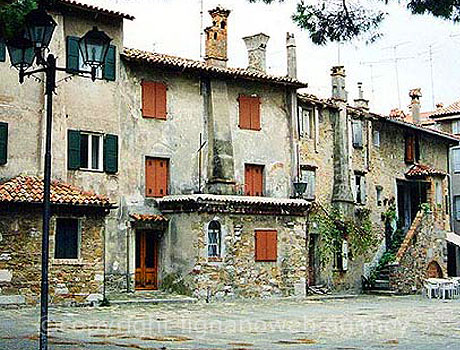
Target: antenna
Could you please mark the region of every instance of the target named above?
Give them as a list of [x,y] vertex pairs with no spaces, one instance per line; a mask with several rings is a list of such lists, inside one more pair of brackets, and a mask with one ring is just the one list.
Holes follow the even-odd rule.
[[435,108],[435,95],[434,84],[434,80],[433,75],[434,77],[433,70],[433,59],[432,44],[430,44],[429,47],[429,53],[430,59],[429,57],[430,64],[431,82],[432,101],[432,105],[433,111]]
[[203,53],[204,34],[204,0],[200,0],[200,28],[200,58],[202,59],[204,58]]

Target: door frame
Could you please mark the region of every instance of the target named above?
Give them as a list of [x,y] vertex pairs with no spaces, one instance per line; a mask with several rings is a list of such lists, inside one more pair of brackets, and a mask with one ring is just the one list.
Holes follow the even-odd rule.
[[[157,290],[159,285],[158,280],[159,280],[158,275],[159,267],[158,269],[159,257],[159,237],[157,233],[153,230],[142,230],[138,229],[140,230],[135,230],[134,239],[134,275],[134,291],[145,290]],[[140,235],[140,240],[144,240],[141,244],[145,250],[147,242],[147,236],[150,235],[152,240],[154,243],[153,255],[154,267],[151,269],[154,269],[154,282],[153,286],[138,286],[138,282],[137,275],[138,271],[137,264],[138,256],[137,252],[138,248],[137,243],[137,236]],[[147,255],[144,255],[144,262],[141,261],[141,269],[145,270],[140,272],[146,275],[145,256]],[[142,258],[142,252],[139,253],[141,260]]]

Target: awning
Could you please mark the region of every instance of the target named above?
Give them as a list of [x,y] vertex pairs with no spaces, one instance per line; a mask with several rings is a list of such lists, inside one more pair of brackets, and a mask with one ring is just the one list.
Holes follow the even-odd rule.
[[451,243],[459,247],[460,247],[460,236],[453,232],[448,232],[447,235],[446,240]]

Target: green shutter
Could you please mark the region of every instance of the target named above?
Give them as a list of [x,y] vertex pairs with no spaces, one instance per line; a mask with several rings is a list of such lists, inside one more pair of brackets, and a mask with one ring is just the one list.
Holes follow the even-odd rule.
[[111,45],[108,50],[107,54],[103,71],[103,78],[107,80],[114,81],[115,81],[116,75],[116,47],[112,45]]
[[7,156],[8,136],[8,124],[4,123],[0,123],[0,165],[3,165],[7,163]]
[[66,51],[67,49],[66,70],[69,72],[78,72],[79,70],[79,49],[78,45],[79,39],[78,37],[74,37],[71,36],[67,37],[67,46]]
[[0,62],[5,62],[6,58],[6,49],[5,42],[3,38],[0,38]]
[[105,172],[113,174],[118,172],[118,136],[109,134],[105,136],[104,143],[104,170]]
[[71,170],[76,170],[80,168],[80,132],[78,131],[72,130],[68,130],[68,169]]

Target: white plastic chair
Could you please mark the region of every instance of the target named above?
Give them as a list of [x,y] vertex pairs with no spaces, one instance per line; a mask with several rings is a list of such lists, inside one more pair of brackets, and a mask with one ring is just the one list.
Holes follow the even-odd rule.
[[424,291],[426,295],[429,299],[432,299],[433,297],[438,298],[440,293],[439,292],[439,285],[438,283],[430,282],[429,280],[425,280],[424,283]]

